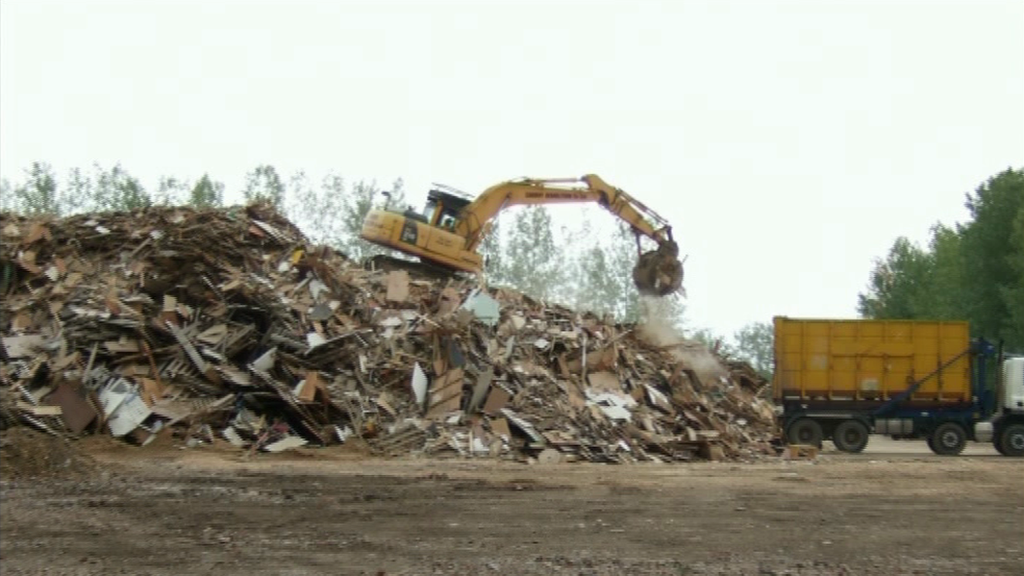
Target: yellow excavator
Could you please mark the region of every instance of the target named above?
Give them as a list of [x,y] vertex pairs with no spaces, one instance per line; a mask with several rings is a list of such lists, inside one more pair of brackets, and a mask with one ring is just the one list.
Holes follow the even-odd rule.
[[[484,258],[476,251],[490,229],[494,218],[503,210],[511,206],[575,203],[597,203],[630,225],[637,241],[638,262],[633,271],[634,284],[641,294],[664,296],[682,290],[683,266],[679,259],[679,249],[672,237],[671,226],[655,212],[625,192],[608,184],[596,175],[590,174],[580,178],[526,179],[506,181],[490,187],[474,199],[451,188],[437,185],[429,191],[425,211],[421,214],[410,209],[400,212],[387,209],[371,209],[364,221],[360,235],[365,240],[418,258],[423,262],[445,270],[478,273],[484,269]],[[658,245],[654,250],[643,252],[640,243],[641,234]]]

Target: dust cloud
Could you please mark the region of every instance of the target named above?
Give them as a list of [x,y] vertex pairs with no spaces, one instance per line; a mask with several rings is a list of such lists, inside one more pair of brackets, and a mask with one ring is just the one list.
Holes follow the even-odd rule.
[[727,376],[728,372],[719,359],[701,342],[686,339],[683,333],[673,323],[673,311],[668,300],[654,296],[641,296],[639,301],[640,309],[640,321],[637,326],[637,332],[639,336],[653,345],[661,347],[670,347],[669,352],[687,367],[697,372],[704,381]]

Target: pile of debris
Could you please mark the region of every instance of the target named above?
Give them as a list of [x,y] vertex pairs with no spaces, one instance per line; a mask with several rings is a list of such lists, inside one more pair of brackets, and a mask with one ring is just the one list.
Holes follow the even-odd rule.
[[417,279],[404,270],[370,271],[328,248],[310,246],[299,230],[269,207],[254,205],[227,209],[155,208],[135,212],[80,215],[56,221],[0,214],[0,275],[2,350],[0,409],[3,425],[26,424],[64,438],[103,432],[143,446],[159,434],[171,434],[186,446],[226,441],[246,451],[278,451],[305,445],[323,446],[361,440],[376,453],[611,462],[736,458],[775,453],[773,407],[761,394],[767,383],[742,363],[727,367],[701,346],[679,341],[657,346],[635,326],[609,325],[595,316],[537,302],[523,295],[479,285],[476,279]]

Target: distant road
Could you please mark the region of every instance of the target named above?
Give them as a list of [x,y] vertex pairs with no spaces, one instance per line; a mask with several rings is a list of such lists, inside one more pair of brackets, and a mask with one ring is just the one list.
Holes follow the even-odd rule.
[[[929,449],[925,440],[892,440],[889,436],[879,435],[871,435],[867,448],[860,454],[846,454],[835,449],[831,442],[824,442],[823,453],[833,456],[839,456],[855,458],[877,458],[891,456],[903,458],[905,457],[946,458],[950,457],[936,455]],[[991,443],[968,442],[966,447],[960,456],[994,457],[1003,458],[994,448]]]

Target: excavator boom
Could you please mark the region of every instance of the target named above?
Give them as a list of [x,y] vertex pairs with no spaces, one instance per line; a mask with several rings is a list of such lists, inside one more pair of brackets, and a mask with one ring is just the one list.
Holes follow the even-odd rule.
[[[639,201],[623,191],[609,185],[595,175],[587,175],[581,178],[569,179],[526,179],[501,183],[486,190],[471,203],[462,209],[455,231],[468,239],[467,248],[476,249],[482,239],[485,226],[503,209],[516,205],[556,204],[565,203],[596,203],[602,206],[632,226],[634,230],[660,243],[671,238],[671,229],[666,220]],[[583,182],[587,187],[572,186]]]
[[666,220],[642,203],[625,192],[608,184],[596,175],[589,174],[580,178],[526,179],[503,182],[489,188],[471,201],[445,191],[432,190],[428,202],[428,214],[423,216],[408,212],[401,214],[378,210],[373,211],[368,215],[361,235],[364,239],[417,256],[426,261],[464,271],[479,272],[482,267],[482,260],[476,251],[489,229],[494,218],[504,209],[517,205],[577,203],[596,203],[627,223],[637,237],[638,253],[641,234],[658,244],[655,250],[639,254],[639,260],[633,271],[634,283],[641,293],[664,296],[682,289],[683,269],[678,257],[678,247],[672,237],[672,229]]

